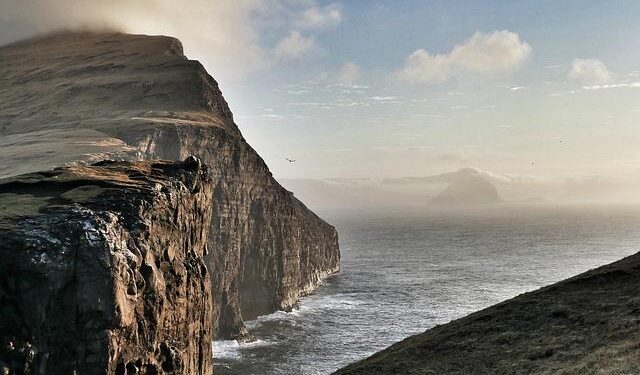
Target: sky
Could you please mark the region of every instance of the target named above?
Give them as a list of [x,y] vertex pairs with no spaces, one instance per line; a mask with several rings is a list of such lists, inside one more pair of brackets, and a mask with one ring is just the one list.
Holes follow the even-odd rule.
[[187,57],[200,60],[219,83],[245,137],[265,160],[277,178],[392,178],[430,175],[470,167],[502,174],[554,178],[585,176],[640,176],[640,49],[637,42],[640,38],[640,1],[550,1],[490,0],[397,1],[245,0],[180,2],[167,0],[114,1],[92,0],[83,1],[5,0],[0,5],[0,40],[2,44],[31,35],[60,29],[101,28],[137,33],[172,35],[182,40]]

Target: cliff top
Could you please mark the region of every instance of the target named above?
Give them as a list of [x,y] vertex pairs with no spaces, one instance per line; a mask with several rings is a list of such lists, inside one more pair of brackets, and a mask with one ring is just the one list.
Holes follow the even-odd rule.
[[640,339],[636,333],[640,324],[640,298],[637,293],[640,282],[640,253],[613,263],[509,300],[406,339],[368,358],[340,370],[335,374],[472,374],[639,374]]
[[93,162],[107,158],[133,160],[137,151],[133,142],[149,133],[149,129],[160,129],[165,126],[179,127],[183,125],[219,128],[233,137],[242,138],[228,107],[215,81],[197,61],[189,60],[182,54],[182,47],[179,41],[172,37],[121,34],[115,33],[62,33],[28,40],[0,47],[0,161],[0,178],[8,176],[48,169],[74,161]]
[[[232,115],[215,82],[198,61],[190,60],[184,56],[181,43],[173,37],[106,33],[74,32],[56,34],[27,40],[0,47],[0,75],[4,85],[0,89],[0,121],[9,123],[5,130],[9,135],[17,131],[10,125],[15,122],[31,120],[33,116],[58,119],[57,125],[68,126],[81,115],[83,120],[91,119],[100,122],[105,113],[111,118],[116,113],[124,117],[134,115],[149,117],[151,113],[163,117],[195,112],[207,117],[209,121],[225,125],[232,120]],[[51,127],[45,124],[31,124],[32,127]],[[97,126],[90,123],[83,126],[93,128]]]
[[119,202],[147,197],[178,181],[190,189],[195,187],[197,181],[206,175],[206,169],[196,158],[190,158],[181,163],[160,161],[152,162],[121,162],[105,161],[89,166],[72,166],[41,172],[22,175],[0,180],[0,230],[15,228],[26,219],[33,218],[50,213],[55,214],[78,207],[107,208],[113,205],[115,200]]

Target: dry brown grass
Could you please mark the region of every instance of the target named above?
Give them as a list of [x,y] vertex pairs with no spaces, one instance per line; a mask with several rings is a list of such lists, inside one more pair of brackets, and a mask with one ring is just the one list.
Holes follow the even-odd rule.
[[340,370],[336,374],[574,374],[596,374],[621,375],[640,374],[640,265],[640,253],[608,265],[504,302],[406,339],[368,358]]

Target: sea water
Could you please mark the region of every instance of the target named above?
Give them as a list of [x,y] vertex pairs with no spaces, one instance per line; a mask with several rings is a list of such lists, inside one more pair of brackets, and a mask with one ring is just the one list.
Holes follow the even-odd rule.
[[279,312],[248,322],[248,327],[257,338],[255,342],[239,344],[234,341],[214,341],[215,373],[220,374],[293,374],[326,375],[349,363],[368,356],[406,337],[504,300],[633,254],[640,249],[640,207],[548,207],[506,206],[484,210],[368,212],[327,212],[322,215],[338,229],[342,254],[342,272],[331,277],[312,295],[303,299],[299,308],[290,313]]

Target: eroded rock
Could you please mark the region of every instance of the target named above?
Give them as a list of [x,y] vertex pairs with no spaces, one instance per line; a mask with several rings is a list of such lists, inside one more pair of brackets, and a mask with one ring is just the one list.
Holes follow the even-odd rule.
[[211,374],[212,307],[211,282],[204,260],[211,213],[211,176],[195,157],[183,162],[102,162],[92,166],[74,166],[0,180],[0,326],[0,374]]

